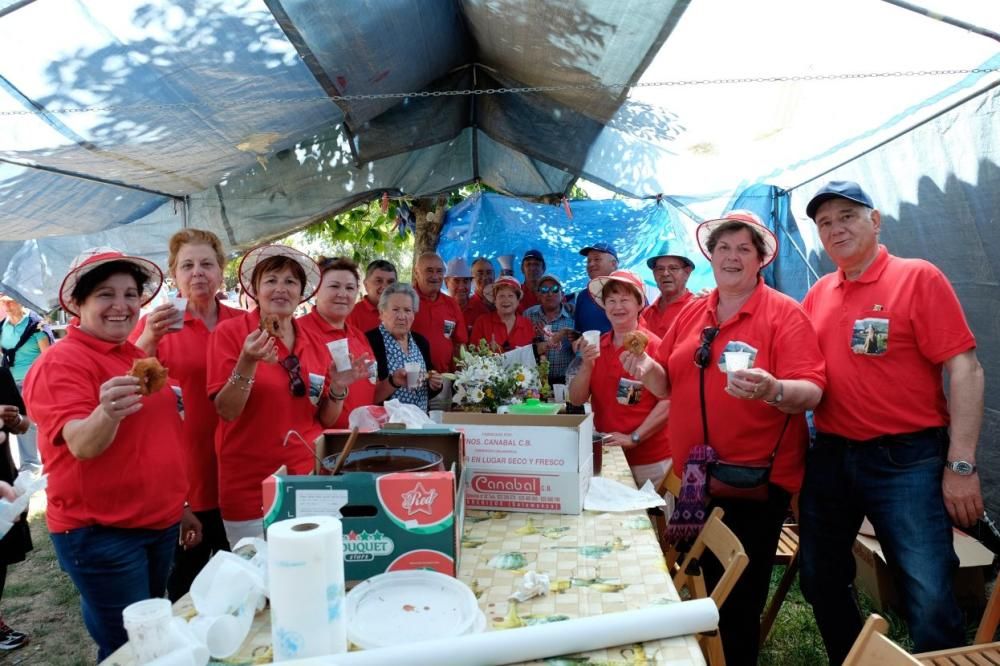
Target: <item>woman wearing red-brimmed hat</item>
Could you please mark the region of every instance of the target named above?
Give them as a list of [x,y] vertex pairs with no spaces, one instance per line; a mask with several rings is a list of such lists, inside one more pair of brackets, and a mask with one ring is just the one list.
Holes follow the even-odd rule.
[[469,340],[471,345],[478,345],[482,340],[499,351],[505,352],[524,346],[532,344],[534,339],[534,327],[530,320],[516,312],[523,294],[521,285],[513,276],[502,276],[484,288],[484,296],[487,302],[495,307],[495,311],[479,316],[474,323]]
[[244,291],[257,302],[257,309],[223,322],[215,329],[209,343],[207,367],[207,390],[220,417],[216,437],[219,471],[219,504],[229,542],[235,544],[242,537],[262,535],[262,481],[284,464],[289,474],[305,474],[313,469],[315,458],[311,447],[324,428],[332,427],[340,415],[349,386],[356,380],[368,376],[368,362],[358,357],[350,369],[338,373],[327,350],[302,333],[294,318],[296,308],[315,293],[320,280],[320,269],[312,259],[295,249],[280,245],[262,245],[249,250],[240,263],[239,274]]
[[[773,233],[750,211],[737,210],[698,226],[697,237],[701,250],[710,260],[717,286],[709,296],[692,300],[676,317],[657,354],[623,354],[623,363],[655,394],[669,397],[671,416],[667,425],[675,467],[684,484],[668,529],[668,540],[676,544],[695,538],[705,515],[717,506],[724,510],[723,520],[740,540],[750,560],[748,565],[720,611],[719,629],[727,664],[756,664],[759,640],[759,621],[767,596],[774,553],[791,497],[801,487],[808,434],[804,411],[817,406],[825,386],[825,365],[812,324],[798,303],[766,285],[760,271],[774,260],[779,245]],[[754,468],[767,470],[763,477],[746,483],[730,476],[729,491],[723,485],[725,468],[746,477],[759,475]],[[706,563],[706,578],[713,584],[722,573],[716,562]],[[716,470],[714,496],[706,479],[710,469]],[[709,467],[716,460],[730,465],[726,468]]]
[[641,279],[631,271],[617,270],[606,276],[596,277],[589,282],[588,291],[597,305],[603,309],[612,327],[610,331],[601,335],[598,344],[581,343],[582,365],[568,388],[570,402],[580,405],[590,399],[593,409],[595,430],[606,434],[605,445],[618,446],[623,449],[636,483],[640,487],[649,480],[656,488],[670,469],[670,448],[665,427],[670,403],[655,396],[625,370],[619,360],[628,336],[639,334],[645,338],[645,348],[654,353],[660,344],[660,338],[639,324],[639,317],[646,303],[645,288]]
[[47,351],[29,371],[25,383],[25,401],[38,426],[40,446],[48,475],[46,520],[60,565],[80,591],[83,619],[98,648],[98,661],[106,658],[127,640],[121,611],[132,602],[164,595],[188,488],[183,459],[181,422],[174,393],[166,386],[145,396],[140,395],[140,380],[128,374],[136,360],[147,355],[127,340],[138,320],[140,308],[154,297],[162,282],[162,273],[153,262],[108,248],[95,248],[77,256],[62,284],[59,298],[64,309],[79,320],[68,327],[67,337]]

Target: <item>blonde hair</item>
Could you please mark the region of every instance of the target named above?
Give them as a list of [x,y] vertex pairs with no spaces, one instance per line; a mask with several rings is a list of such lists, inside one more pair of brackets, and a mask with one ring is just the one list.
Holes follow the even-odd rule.
[[214,250],[219,267],[224,268],[226,264],[222,243],[216,234],[211,232],[193,228],[191,229],[183,229],[172,235],[168,242],[168,267],[170,275],[174,275],[177,261],[177,256],[181,248],[188,244],[201,244],[208,245]]

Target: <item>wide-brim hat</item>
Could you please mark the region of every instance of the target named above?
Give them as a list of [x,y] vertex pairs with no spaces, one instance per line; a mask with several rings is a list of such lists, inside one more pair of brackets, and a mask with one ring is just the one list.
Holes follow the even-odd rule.
[[646,306],[646,302],[645,286],[641,278],[633,272],[625,270],[617,270],[606,276],[596,277],[589,282],[588,289],[595,302],[603,309],[605,307],[603,301],[603,291],[606,285],[610,282],[618,282],[632,288],[637,294],[640,306]]
[[756,233],[764,241],[765,253],[761,263],[762,269],[771,263],[777,255],[778,247],[778,240],[774,233],[766,227],[757,215],[747,210],[734,210],[725,213],[723,217],[703,222],[697,227],[696,234],[698,245],[704,255],[711,260],[711,254],[708,250],[707,245],[708,240],[713,231],[721,225],[730,222],[740,222],[749,225],[752,233]]
[[118,261],[132,264],[148,275],[148,279],[141,294],[141,306],[147,305],[156,295],[163,284],[163,273],[155,263],[145,258],[129,255],[110,247],[96,247],[85,250],[75,257],[60,287],[59,299],[62,309],[74,316],[79,316],[78,308],[72,298],[72,294],[82,277],[101,265]]
[[457,257],[450,260],[447,264],[445,278],[472,278],[472,273],[465,259],[461,257]]
[[508,276],[502,276],[485,287],[484,286],[483,293],[484,298],[491,304],[494,302],[495,290],[500,287],[508,287],[515,290],[520,300],[523,296],[523,292],[521,284],[514,277]]
[[663,253],[665,254],[657,254],[646,259],[646,264],[649,269],[653,269],[657,260],[660,258],[674,258],[679,260],[687,267],[692,269],[695,267],[693,261],[689,258],[683,255],[677,254]]
[[289,246],[273,244],[264,244],[250,249],[242,258],[239,268],[239,279],[244,292],[250,297],[256,299],[256,294],[253,288],[252,281],[253,272],[259,263],[267,258],[282,256],[294,260],[303,268],[306,278],[306,283],[303,287],[303,292],[299,302],[304,302],[313,296],[318,289],[321,278],[321,271],[317,263],[307,255]]

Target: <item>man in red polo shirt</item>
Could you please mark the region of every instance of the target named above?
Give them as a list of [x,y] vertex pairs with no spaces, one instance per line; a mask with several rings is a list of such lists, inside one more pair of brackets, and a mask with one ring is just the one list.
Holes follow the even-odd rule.
[[362,333],[378,327],[381,321],[378,309],[378,301],[384,289],[397,281],[397,272],[395,266],[389,261],[382,259],[376,259],[368,264],[363,282],[365,287],[365,297],[358,302],[348,317],[347,322]]
[[[970,527],[984,512],[975,460],[983,409],[984,374],[975,354],[975,342],[953,288],[941,271],[927,261],[894,257],[878,242],[882,216],[857,182],[833,181],[823,186],[807,205],[807,214],[815,221],[821,242],[839,270],[818,280],[802,303],[812,320],[827,364],[828,388],[815,412],[816,440],[808,455],[800,501],[802,589],[813,608],[831,663],[841,663],[863,626],[853,591],[855,569],[851,546],[865,515],[870,519],[899,587],[916,653],[965,644],[963,616],[954,598],[953,577],[959,564],[953,548],[952,523]],[[942,369],[949,375],[948,398],[943,391]]]
[[450,372],[454,370],[454,358],[460,346],[468,342],[467,331],[463,315],[455,300],[441,291],[445,273],[445,266],[441,257],[432,251],[419,255],[415,270],[415,287],[420,299],[419,308],[411,329],[427,339],[430,346],[433,369],[439,372]]
[[495,271],[490,259],[479,257],[473,261],[471,269],[472,277],[473,293],[463,311],[463,315],[467,328],[470,332],[475,320],[484,314],[488,314],[493,311],[493,306],[486,301],[484,294],[485,287],[495,281]]
[[540,279],[545,272],[546,265],[542,253],[536,249],[530,249],[522,256],[521,269],[525,281],[521,284],[523,296],[517,310],[517,314],[523,314],[526,309],[540,303],[536,294]]
[[677,315],[693,296],[685,287],[694,267],[693,262],[685,256],[664,254],[648,258],[646,264],[651,270],[661,293],[655,301],[644,309],[640,316],[641,325],[662,338]]

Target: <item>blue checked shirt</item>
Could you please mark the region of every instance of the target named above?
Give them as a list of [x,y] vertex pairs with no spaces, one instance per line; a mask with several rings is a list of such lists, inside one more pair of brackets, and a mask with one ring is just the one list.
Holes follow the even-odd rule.
[[[535,340],[540,341],[544,339],[542,331],[546,325],[554,333],[560,330],[574,328],[574,319],[571,311],[568,306],[564,303],[559,314],[554,321],[547,321],[539,304],[528,308],[522,313],[533,323],[535,330]],[[569,339],[564,339],[561,348],[546,352],[549,363],[549,383],[564,383],[566,370],[574,356]]]

